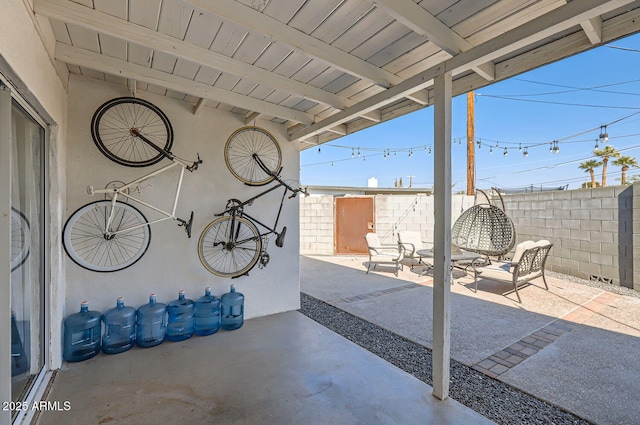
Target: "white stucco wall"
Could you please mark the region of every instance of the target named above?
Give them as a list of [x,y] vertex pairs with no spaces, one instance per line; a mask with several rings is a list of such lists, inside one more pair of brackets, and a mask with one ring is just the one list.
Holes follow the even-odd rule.
[[[2,11],[0,19],[0,71],[14,85],[12,91],[16,92],[30,104],[49,127],[46,159],[47,157],[48,175],[46,188],[49,212],[46,222],[48,226],[48,284],[46,288],[45,310],[47,317],[47,327],[44,331],[49,335],[50,346],[46,348],[48,356],[48,367],[55,369],[61,364],[61,354],[59,348],[65,291],[62,264],[62,249],[58,239],[61,231],[63,201],[65,186],[65,144],[67,119],[66,114],[67,95],[63,82],[67,75],[62,72],[62,79],[57,73],[53,62],[45,48],[45,44],[51,46],[53,39],[49,28],[36,21],[25,3],[19,0],[2,1]],[[10,379],[2,380],[2,388],[10,388]],[[9,337],[0,331],[0,341],[8,341]],[[0,399],[5,400],[10,398],[3,396],[4,391],[0,389]],[[5,418],[0,416],[0,423]],[[40,25],[40,31],[35,30]]]
[[[219,296],[228,291],[230,283],[235,283],[238,291],[245,295],[245,319],[299,308],[299,202],[286,199],[279,225],[288,227],[284,248],[277,248],[273,237],[267,247],[272,260],[265,269],[254,268],[249,275],[232,280],[214,276],[203,268],[197,254],[197,241],[204,227],[215,218],[214,213],[222,212],[229,198],[247,199],[267,188],[246,186],[231,175],[224,161],[224,146],[231,133],[244,125],[242,116],[205,107],[195,116],[192,111],[192,104],[168,97],[139,92],[137,96],[156,104],[168,117],[174,129],[173,153],[184,159],[195,159],[198,152],[204,162],[195,173],[185,173],[177,215],[187,219],[192,209],[195,214],[191,240],[187,238],[185,231],[171,219],[151,226],[151,242],[147,253],[134,265],[124,270],[112,273],[98,273],[85,270],[66,257],[67,293],[65,315],[78,311],[81,300],[90,300],[90,308],[103,312],[114,305],[117,296],[124,296],[126,305],[137,307],[147,302],[149,293],[155,292],[162,303],[176,299],[179,289],[185,289],[187,297],[194,299],[203,294],[205,286],[211,286],[214,294]],[[169,163],[166,159],[151,167],[133,168],[116,164],[99,152],[91,138],[90,124],[93,113],[103,103],[113,98],[128,95],[126,87],[73,75],[69,88],[69,123],[67,159],[67,217],[82,205],[103,198],[87,195],[86,185],[101,187],[114,180],[129,181]],[[269,130],[279,142],[283,152],[283,176],[285,180],[298,179],[299,155],[295,145],[286,142],[286,128],[270,122],[258,121],[257,125]],[[177,169],[152,179],[153,187],[143,188],[143,198],[151,203],[162,203],[163,196],[168,196],[164,204],[169,210],[178,176]],[[275,218],[281,195],[279,190],[258,200],[244,210],[271,225]],[[144,207],[137,205],[149,220],[155,214]]]

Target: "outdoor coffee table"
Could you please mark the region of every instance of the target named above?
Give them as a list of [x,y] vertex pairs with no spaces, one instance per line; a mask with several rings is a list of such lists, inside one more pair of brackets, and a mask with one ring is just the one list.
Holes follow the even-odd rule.
[[[465,275],[469,266],[473,269],[474,283],[477,282],[478,271],[476,266],[481,264],[482,255],[472,252],[459,249],[457,251],[451,253],[451,263],[452,269],[456,268],[464,271],[464,274],[457,277],[461,277]],[[422,250],[416,250],[417,254],[425,258],[434,258],[434,254],[432,249],[424,249]],[[452,272],[452,284],[454,276]]]

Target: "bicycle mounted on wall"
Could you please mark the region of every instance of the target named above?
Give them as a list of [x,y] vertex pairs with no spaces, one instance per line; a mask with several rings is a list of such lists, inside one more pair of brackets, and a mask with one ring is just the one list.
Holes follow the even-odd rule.
[[[278,182],[269,188],[245,201],[234,199],[228,200],[225,211],[215,214],[217,218],[207,225],[200,236],[198,244],[198,255],[204,267],[210,272],[221,277],[236,278],[248,274],[257,264],[259,268],[265,267],[270,259],[267,249],[270,235],[276,235],[275,244],[279,247],[283,246],[287,229],[285,225],[279,233],[278,224],[286,195],[290,193],[289,199],[296,197],[299,192],[307,194],[305,189],[288,184],[280,177],[282,157],[280,146],[272,135],[264,129],[253,126],[237,129],[226,142],[224,154],[226,164],[232,174],[241,181],[250,186],[262,186],[274,181]],[[273,225],[266,224],[246,212],[244,207],[252,205],[255,200],[282,187],[282,197]],[[259,227],[264,230],[261,234]]]
[[[91,128],[93,140],[100,151],[111,160],[119,164],[132,167],[143,167],[155,164],[167,157],[172,163],[127,183],[118,181],[109,183],[104,189],[87,188],[89,195],[104,194],[106,199],[90,203],[81,207],[68,218],[63,231],[63,245],[70,258],[84,269],[100,272],[112,272],[124,269],[136,263],[145,253],[149,246],[151,235],[149,225],[169,219],[177,221],[190,238],[193,219],[193,211],[187,221],[175,215],[185,169],[194,172],[203,161],[199,158],[193,162],[188,162],[174,155],[170,150],[173,143],[173,130],[167,116],[156,106],[145,100],[129,97],[121,97],[106,102],[97,109],[92,119]],[[142,183],[175,167],[181,167],[171,211],[166,211],[133,195],[132,192],[140,192]],[[161,218],[150,221],[133,205],[128,204],[129,199],[161,214]]]

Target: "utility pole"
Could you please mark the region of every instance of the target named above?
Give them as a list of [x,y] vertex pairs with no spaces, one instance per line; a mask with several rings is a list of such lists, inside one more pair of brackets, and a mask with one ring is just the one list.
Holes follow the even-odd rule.
[[473,196],[475,193],[475,148],[474,125],[474,91],[467,92],[467,195]]
[[409,182],[409,188],[412,188],[412,181],[413,177],[416,177],[412,175],[408,175],[410,176],[406,176],[410,179]]

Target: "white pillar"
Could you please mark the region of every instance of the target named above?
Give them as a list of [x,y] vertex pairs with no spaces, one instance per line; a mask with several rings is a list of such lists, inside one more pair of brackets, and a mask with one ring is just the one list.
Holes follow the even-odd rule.
[[433,395],[440,400],[447,399],[449,390],[450,364],[450,306],[451,262],[451,116],[452,77],[450,73],[445,73],[436,77],[434,81],[434,199],[435,206],[434,251],[433,320]]

